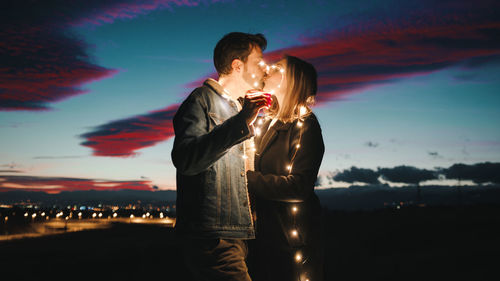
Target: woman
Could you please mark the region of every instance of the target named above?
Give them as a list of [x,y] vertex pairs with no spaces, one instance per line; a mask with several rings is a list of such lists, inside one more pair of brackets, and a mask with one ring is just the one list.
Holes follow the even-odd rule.
[[314,187],[324,151],[324,145],[319,123],[309,106],[313,103],[317,88],[317,72],[311,64],[292,56],[286,56],[270,68],[270,72],[266,78],[264,91],[274,92],[273,108],[259,126],[261,133],[255,137],[255,171],[247,171],[248,186],[256,213],[256,223],[257,239],[250,244],[250,271],[253,280],[306,280],[315,281],[323,279],[323,257],[321,209],[318,197],[314,194]]

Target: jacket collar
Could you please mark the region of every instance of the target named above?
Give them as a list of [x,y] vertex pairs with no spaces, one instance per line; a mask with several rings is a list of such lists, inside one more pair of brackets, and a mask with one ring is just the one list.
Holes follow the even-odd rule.
[[[278,133],[278,131],[285,131],[290,129],[290,127],[295,123],[293,122],[289,122],[285,123],[279,120],[277,120],[273,126],[268,129],[262,137],[261,144],[258,152],[259,154],[263,154],[273,142],[277,137]],[[264,128],[268,128],[272,119],[268,119],[263,125]]]

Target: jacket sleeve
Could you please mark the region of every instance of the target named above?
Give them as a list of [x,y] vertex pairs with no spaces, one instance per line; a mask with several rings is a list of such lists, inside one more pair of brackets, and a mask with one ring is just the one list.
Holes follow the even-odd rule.
[[[258,171],[247,171],[248,191],[263,199],[289,202],[306,200],[309,195],[313,193],[315,183],[324,152],[324,145],[320,126],[315,118],[307,118],[304,122],[301,142],[292,166],[291,171],[288,175],[268,174],[263,174]],[[297,131],[292,136],[290,148],[294,150],[298,140],[298,131],[292,126],[291,129]],[[286,158],[282,160],[284,169],[288,164]]]
[[193,92],[180,107],[174,117],[173,122],[175,137],[173,149],[171,155],[173,164],[181,174],[188,175],[195,175],[200,173],[208,168],[219,159],[233,146],[246,139],[251,137],[252,133],[245,120],[239,113],[235,115],[216,126],[210,131],[208,124],[210,122],[207,109],[202,97],[201,93]]

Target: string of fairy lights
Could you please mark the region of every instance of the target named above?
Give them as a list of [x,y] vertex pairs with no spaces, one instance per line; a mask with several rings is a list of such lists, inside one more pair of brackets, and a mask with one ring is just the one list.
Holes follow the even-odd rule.
[[[291,203],[291,207],[290,208],[292,216],[292,223],[293,227],[290,231],[291,238],[296,241],[298,246],[294,248],[295,252],[294,259],[297,265],[300,267],[306,263],[308,259],[304,255],[301,245],[305,245],[302,241],[296,219],[299,209],[296,204]],[[304,117],[307,112],[307,108],[304,106],[300,106],[296,126],[299,128],[298,141],[295,147],[292,157],[285,167],[289,175],[292,171],[293,163],[298,152],[301,147],[301,143],[303,128]],[[260,61],[259,66],[265,69],[267,74],[272,70],[280,72],[281,76],[280,83],[276,86],[280,90],[285,74],[285,70],[283,67],[275,65],[267,65],[264,61]],[[263,119],[271,118],[265,115],[257,119],[255,129],[255,133],[258,137],[262,131],[259,126],[264,123]],[[267,105],[271,106],[270,97],[277,92],[273,89],[265,92],[259,91],[252,94],[259,94],[257,93],[265,94],[269,100]],[[299,269],[297,272],[299,281],[311,281],[306,275],[306,273],[301,274]],[[253,140],[250,144],[250,151],[255,153],[256,149]],[[260,82],[256,81],[252,84],[256,89],[260,86]],[[248,157],[246,154],[244,149],[242,157],[245,161]],[[229,95],[224,94],[223,97],[229,100]],[[251,77],[256,80],[256,75],[252,73]],[[224,91],[228,91],[225,88]],[[270,127],[273,124],[272,121]]]
[[[312,281],[305,275],[306,273],[301,274],[301,268],[307,261],[307,257],[305,257],[301,246],[303,246],[302,237],[300,234],[296,218],[299,211],[298,206],[293,203],[289,203],[291,204],[290,208],[292,216],[292,223],[293,227],[290,231],[290,235],[297,243],[294,249],[295,251],[294,259],[299,268],[297,271],[299,281]],[[296,125],[299,129],[298,140],[294,148],[293,154],[286,166],[289,175],[292,171],[293,163],[296,157],[297,153],[301,147],[301,143],[303,131],[304,116],[306,115],[308,109],[304,106],[300,106]],[[285,72],[285,68],[275,65],[268,66],[263,60],[258,64],[262,67],[265,67],[267,74],[271,70],[278,70],[281,74],[281,78],[280,83],[276,86],[281,89],[281,85],[284,79]],[[261,125],[264,123],[262,119],[271,117],[265,116],[257,121],[257,125]],[[261,128],[257,126],[255,130],[256,135],[261,135]],[[274,89],[268,91],[271,95],[275,93]],[[255,152],[256,150],[255,145],[250,149]],[[254,86],[258,87],[259,83],[255,81]],[[252,75],[253,79],[256,75]],[[245,154],[242,158],[246,158]]]

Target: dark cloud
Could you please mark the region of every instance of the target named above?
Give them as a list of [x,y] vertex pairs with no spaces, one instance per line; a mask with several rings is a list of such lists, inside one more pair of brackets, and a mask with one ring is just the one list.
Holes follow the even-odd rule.
[[104,156],[127,157],[135,155],[137,150],[154,145],[159,142],[164,141],[174,136],[172,120],[178,108],[179,104],[175,104],[166,108],[145,114],[111,122],[97,127],[92,131],[79,136],[87,140],[80,144],[92,148],[94,156]]
[[358,182],[362,182],[372,184],[376,184],[380,183],[378,179],[379,175],[376,171],[369,169],[358,168],[353,166],[349,170],[345,170],[335,175],[332,179],[336,181],[341,181],[351,183]]
[[418,184],[423,181],[435,179],[438,179],[438,172],[424,169],[420,169],[415,167],[402,165],[403,166],[397,166],[393,168],[378,168],[378,172],[384,179],[395,183],[399,183]]
[[437,152],[433,152],[429,151],[428,154],[430,156],[435,159],[442,158],[444,157],[442,156]]
[[369,141],[365,143],[366,146],[375,148],[379,146],[379,144],[375,142]]
[[463,164],[461,163],[455,164],[448,168],[441,171],[448,179],[467,180],[471,180],[477,183],[488,183],[486,182],[500,183],[500,163],[494,163],[487,162],[483,163],[479,163],[471,165]]

